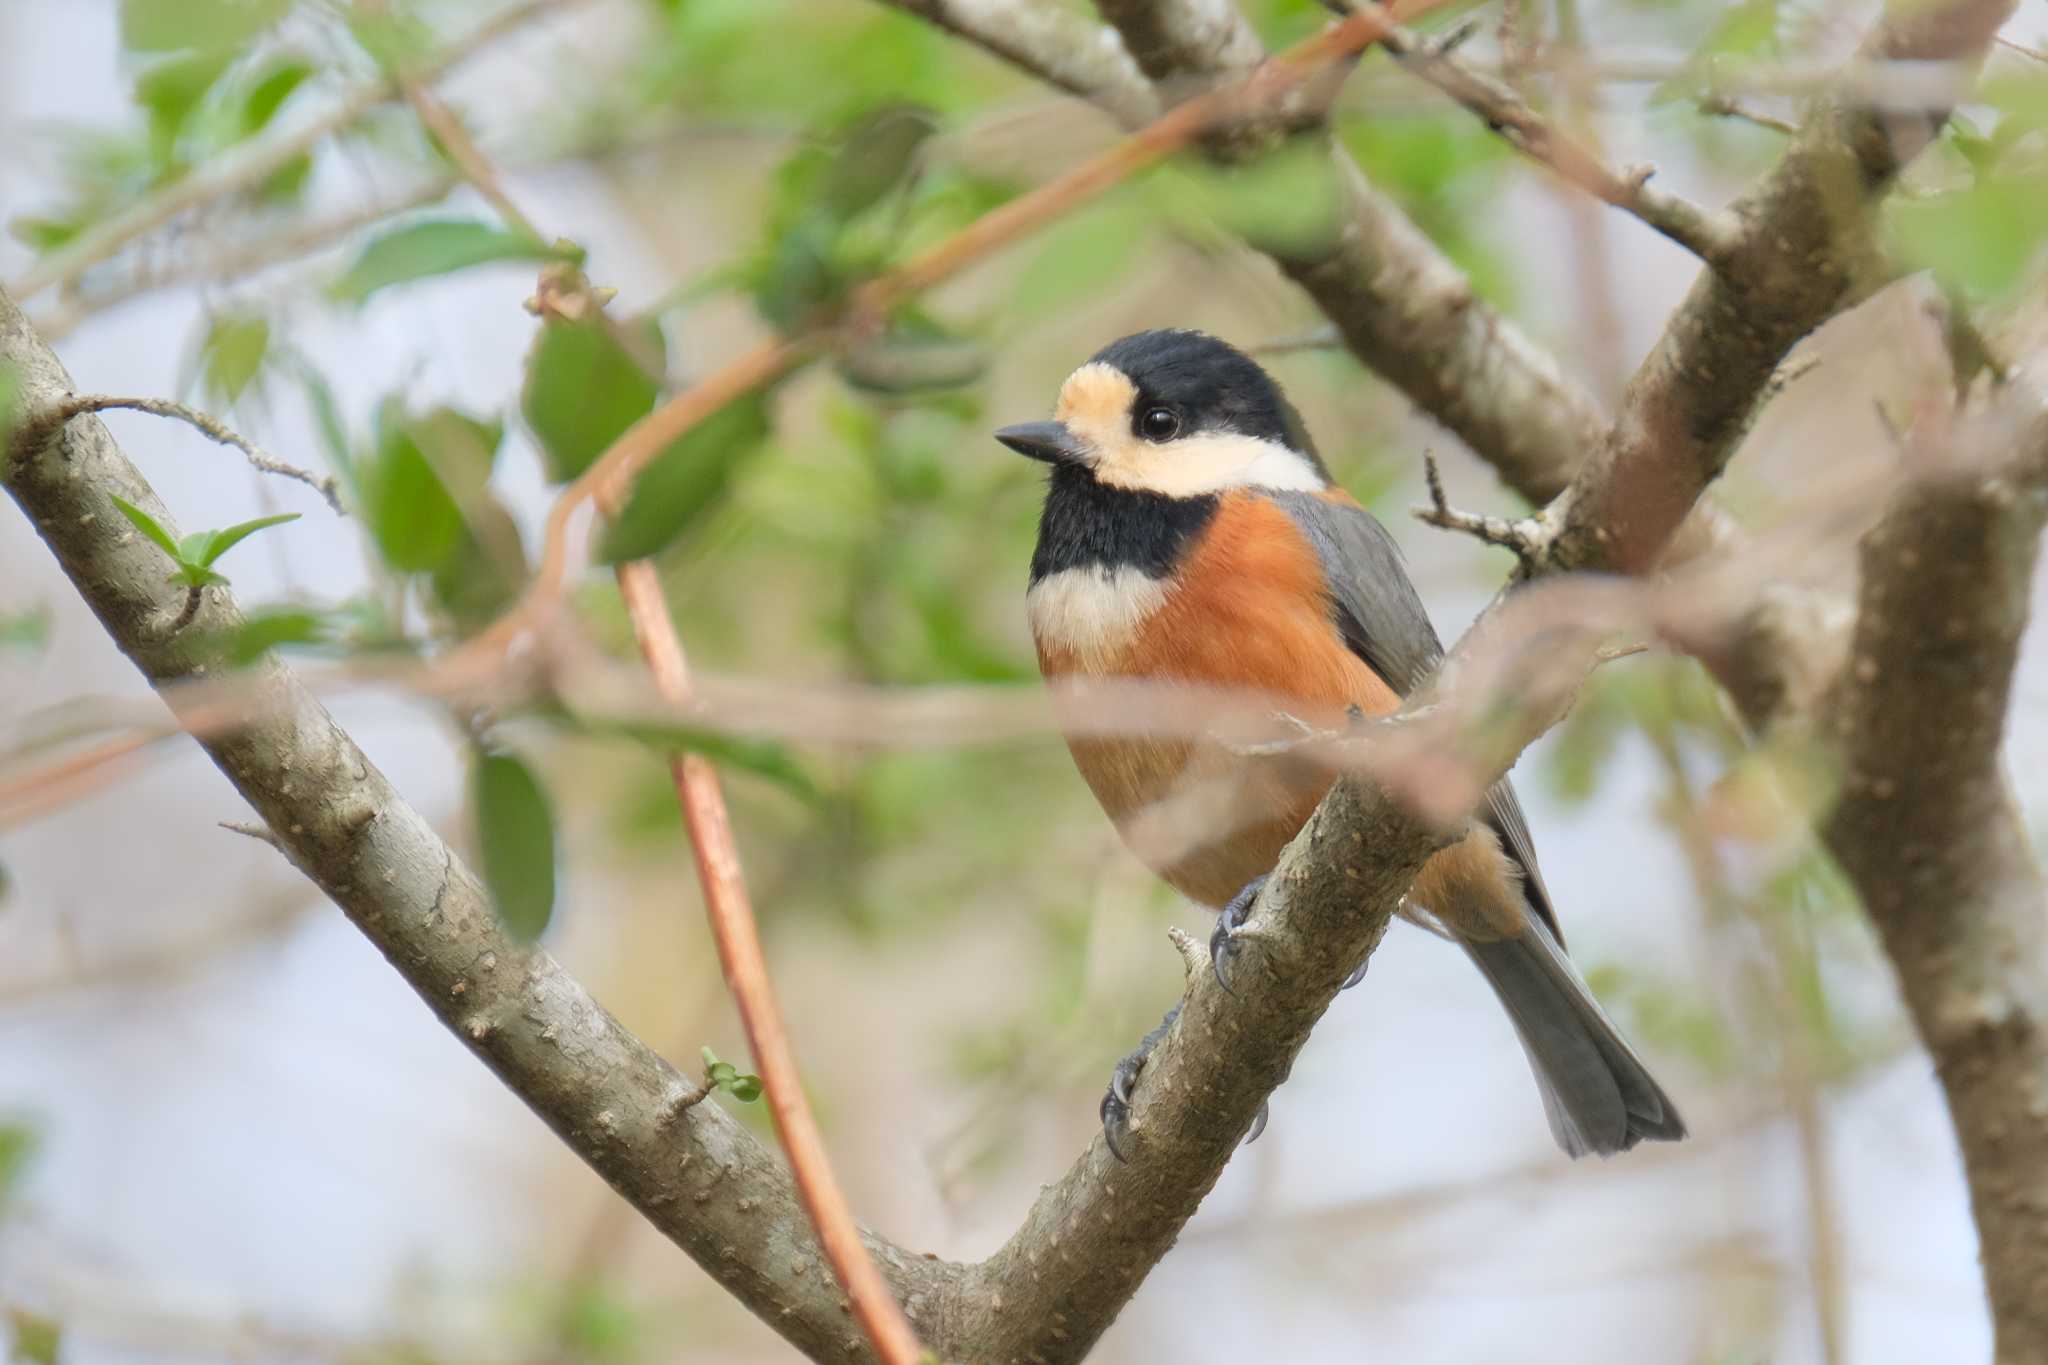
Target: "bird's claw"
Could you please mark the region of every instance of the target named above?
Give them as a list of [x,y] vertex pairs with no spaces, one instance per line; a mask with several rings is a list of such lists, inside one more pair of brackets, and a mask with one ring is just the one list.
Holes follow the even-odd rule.
[[1218,984],[1234,998],[1236,993],[1229,979],[1229,964],[1240,949],[1234,937],[1249,915],[1252,907],[1268,879],[1265,874],[1255,878],[1237,893],[1221,912],[1210,941],[1212,969]]
[[1133,1088],[1150,1055],[1178,1016],[1181,1006],[1177,1001],[1159,1024],[1141,1040],[1137,1047],[1117,1064],[1099,1108],[1105,1143],[1118,1163],[1128,1163],[1126,1151],[1130,1129],[1129,1124]]

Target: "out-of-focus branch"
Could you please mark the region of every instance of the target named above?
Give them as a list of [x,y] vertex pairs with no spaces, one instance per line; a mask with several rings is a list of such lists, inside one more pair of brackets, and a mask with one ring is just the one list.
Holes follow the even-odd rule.
[[1051,0],[892,0],[897,6],[984,49],[1050,85],[1099,105],[1127,127],[1141,126],[1159,115],[1159,102],[1150,85],[1114,32]]
[[1096,7],[1149,80],[1167,89],[1171,99],[1249,70],[1265,57],[1263,46],[1240,14],[1234,0],[1099,0]]
[[1566,181],[1606,203],[1626,211],[1713,266],[1732,243],[1736,224],[1726,215],[1713,213],[1651,184],[1652,168],[1640,166],[1617,172],[1522,99],[1511,87],[1467,67],[1454,57],[1397,26],[1381,44],[1401,60],[1405,67],[1484,120],[1521,152],[1553,170]]
[[[1902,168],[1938,131],[1948,112],[1946,105],[1903,114],[1876,110],[1840,92],[1820,102],[1775,167],[1733,210],[1741,232],[1724,250],[1719,268],[1704,271],[1631,382],[1614,428],[1579,468],[1568,497],[1552,513],[1545,562],[1551,569],[1602,568],[1633,572],[1652,566],[1703,489],[1719,474],[1748,425],[1760,394],[1795,343],[1885,275],[1879,266],[1874,208]],[[1948,61],[1982,56],[2015,0],[1948,0],[1932,5],[1901,0],[1860,49],[1863,59]]]
[[[325,113],[298,128],[254,144],[163,187],[36,262],[7,286],[11,295],[24,302],[48,288],[68,289],[84,272],[177,216],[251,187],[403,94],[399,81],[387,76],[352,90]],[[526,23],[585,0],[519,0],[406,71],[407,79],[429,84]]]
[[1880,931],[1917,1029],[1943,1085],[1967,1174],[2001,1363],[2048,1360],[2048,1086],[2048,891],[2028,828],[2005,777],[2000,750],[2048,496],[2048,413],[2038,392],[2009,393],[2007,402],[1965,420],[1954,453],[1903,491],[1862,544],[1860,602],[1849,662],[1825,699],[1820,730],[1839,747],[1843,790],[1821,833]]

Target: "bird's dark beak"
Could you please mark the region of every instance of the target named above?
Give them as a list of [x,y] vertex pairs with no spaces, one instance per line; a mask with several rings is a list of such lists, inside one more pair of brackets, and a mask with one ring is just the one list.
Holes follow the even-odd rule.
[[1084,455],[1084,448],[1065,424],[1055,421],[1043,421],[1013,425],[994,432],[995,439],[1020,454],[1049,463],[1077,463]]

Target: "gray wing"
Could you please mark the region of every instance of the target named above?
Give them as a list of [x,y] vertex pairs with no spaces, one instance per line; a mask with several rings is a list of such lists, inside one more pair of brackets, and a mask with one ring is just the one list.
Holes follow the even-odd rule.
[[[1444,650],[1406,570],[1399,546],[1378,519],[1354,503],[1332,501],[1308,492],[1278,492],[1270,495],[1290,516],[1316,548],[1329,586],[1333,618],[1349,647],[1400,694],[1407,697],[1426,680],[1443,657]],[[1525,818],[1511,784],[1504,779],[1490,790],[1480,815],[1522,870],[1529,905],[1563,945],[1563,936],[1539,868]]]

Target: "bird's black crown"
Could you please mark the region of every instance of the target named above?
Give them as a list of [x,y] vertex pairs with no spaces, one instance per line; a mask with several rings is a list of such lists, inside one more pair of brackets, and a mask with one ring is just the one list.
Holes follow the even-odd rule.
[[1139,409],[1155,403],[1169,407],[1181,415],[1185,432],[1226,431],[1283,444],[1321,464],[1302,419],[1274,381],[1253,359],[1224,341],[1199,331],[1174,329],[1138,332],[1113,342],[1092,357],[1092,362],[1110,365],[1128,377],[1140,392]]

